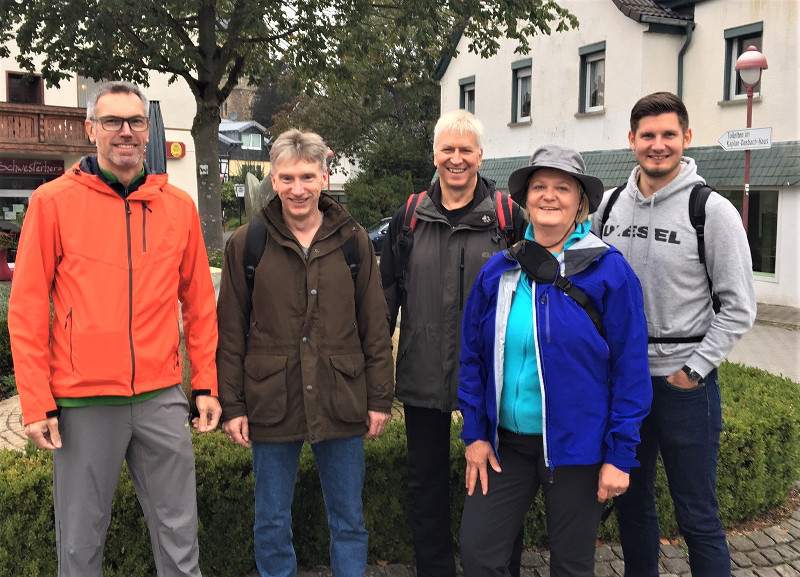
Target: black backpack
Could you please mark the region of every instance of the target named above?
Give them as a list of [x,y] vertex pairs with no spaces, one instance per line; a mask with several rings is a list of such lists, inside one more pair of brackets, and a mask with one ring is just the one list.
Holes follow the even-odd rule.
[[[700,263],[705,265],[706,261],[705,254],[704,231],[706,211],[705,206],[708,198],[714,190],[705,184],[696,184],[690,194],[688,206],[690,221],[696,232],[697,238],[698,255]],[[627,185],[623,185],[618,187],[611,193],[600,220],[599,235],[602,239],[604,227],[614,204]],[[700,342],[703,337],[650,338],[650,342],[667,342],[671,343]],[[715,314],[719,312],[721,305],[718,295],[713,290],[713,284],[706,267],[709,289]]]
[[[249,301],[251,304],[254,285],[255,270],[264,252],[267,238],[267,231],[264,221],[259,218],[254,218],[247,226],[245,250],[243,260],[244,272],[249,294]],[[359,261],[355,238],[353,234],[341,247],[342,252],[355,284],[359,269]]]

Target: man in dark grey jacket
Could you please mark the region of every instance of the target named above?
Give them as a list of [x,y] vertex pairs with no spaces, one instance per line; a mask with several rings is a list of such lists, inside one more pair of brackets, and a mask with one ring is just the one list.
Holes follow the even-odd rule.
[[[404,226],[406,206],[402,206],[392,218],[382,253],[380,267],[384,290],[394,329],[398,312],[402,308],[399,346],[397,351],[396,396],[404,405],[408,450],[409,519],[415,548],[417,573],[420,577],[456,575],[450,523],[449,454],[451,415],[457,407],[460,337],[463,306],[480,269],[493,254],[506,248],[505,236],[499,231],[494,183],[477,174],[482,158],[482,124],[465,109],[444,114],[437,122],[434,133],[434,161],[439,177],[416,206],[412,248],[403,256],[397,242]],[[521,209],[513,204],[512,220],[517,238],[522,238],[524,221]]]

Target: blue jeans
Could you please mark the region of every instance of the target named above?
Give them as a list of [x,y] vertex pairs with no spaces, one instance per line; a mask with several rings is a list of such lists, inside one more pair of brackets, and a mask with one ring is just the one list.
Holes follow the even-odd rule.
[[689,549],[689,561],[693,577],[730,577],[731,571],[729,550],[718,512],[716,492],[717,460],[722,425],[720,392],[717,371],[713,370],[698,387],[688,391],[675,388],[663,377],[652,377],[653,399],[651,414],[643,421],[637,456],[641,463],[641,467],[631,469],[630,487],[624,495],[615,499],[625,562],[625,575],[632,577],[658,577],[659,529],[654,490],[657,455],[660,449],[679,529]]
[[[311,445],[321,482],[330,534],[330,554],[332,573],[338,577],[363,577],[366,568],[368,537],[363,516],[362,497],[365,469],[362,436],[352,438],[327,440]],[[302,441],[281,443],[252,443],[255,480],[255,516],[254,531],[256,564],[261,577],[296,576],[297,566],[295,553],[292,543],[291,512]]]

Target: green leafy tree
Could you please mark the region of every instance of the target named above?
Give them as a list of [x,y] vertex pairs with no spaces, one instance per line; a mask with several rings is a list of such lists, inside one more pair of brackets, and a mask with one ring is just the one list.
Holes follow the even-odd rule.
[[[13,34],[20,51],[19,63],[30,72],[36,68],[34,57],[43,56],[39,71],[48,83],[55,84],[78,71],[92,78],[122,78],[146,85],[152,71],[164,73],[187,83],[198,107],[191,127],[198,165],[208,165],[208,176],[198,176],[198,201],[206,243],[211,250],[223,247],[217,139],[220,107],[242,77],[256,83],[263,78],[277,78],[287,68],[308,78],[325,75],[330,68],[351,71],[346,62],[402,53],[408,66],[397,67],[397,71],[425,68],[435,59],[454,55],[456,38],[462,31],[470,40],[468,50],[487,56],[496,52],[502,36],[518,40],[520,52],[529,50],[528,38],[541,31],[566,28],[576,23],[573,16],[550,0],[463,0],[446,4],[416,0],[388,0],[378,3],[367,0],[286,0],[282,2],[255,0],[68,0],[59,2],[35,0],[0,0],[0,41],[7,42]],[[398,92],[395,109],[400,116],[409,112]],[[365,87],[381,74],[358,80]],[[382,91],[370,90],[364,93],[384,98]],[[414,130],[411,123],[401,125],[404,131]],[[354,104],[359,95],[351,94]]]

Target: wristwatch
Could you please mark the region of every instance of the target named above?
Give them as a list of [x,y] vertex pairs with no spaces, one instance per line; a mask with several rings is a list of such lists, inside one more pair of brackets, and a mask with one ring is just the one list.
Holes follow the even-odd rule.
[[697,372],[686,365],[684,365],[681,370],[686,374],[691,381],[696,382],[700,382],[703,377]]

